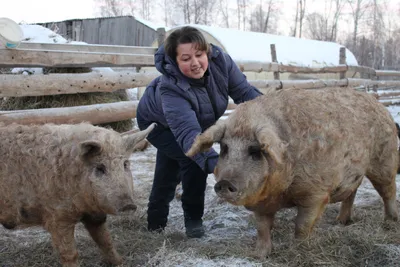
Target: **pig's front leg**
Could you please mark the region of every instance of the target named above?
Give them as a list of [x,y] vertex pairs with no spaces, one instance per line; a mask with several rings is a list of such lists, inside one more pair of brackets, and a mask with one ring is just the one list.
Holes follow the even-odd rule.
[[310,206],[306,207],[302,206],[298,206],[298,212],[295,223],[295,237],[299,239],[303,239],[307,238],[310,234],[315,224],[319,219],[325,209],[326,205],[329,201],[328,197],[321,199],[315,199],[308,203],[314,203]]
[[81,221],[90,234],[92,238],[98,245],[102,251],[104,255],[106,261],[114,265],[118,265],[122,264],[122,258],[115,249],[112,243],[111,236],[107,228],[106,223],[106,215],[84,215]]
[[256,224],[257,228],[257,234],[256,249],[255,253],[258,258],[262,259],[269,255],[270,254],[272,249],[271,232],[273,226],[274,214],[265,214],[255,213]]
[[52,244],[59,254],[62,266],[65,267],[75,267],[79,266],[78,263],[78,251],[77,253],[74,237],[75,224],[68,222],[61,222],[54,220],[53,222],[46,224],[46,229],[51,235],[52,240]]

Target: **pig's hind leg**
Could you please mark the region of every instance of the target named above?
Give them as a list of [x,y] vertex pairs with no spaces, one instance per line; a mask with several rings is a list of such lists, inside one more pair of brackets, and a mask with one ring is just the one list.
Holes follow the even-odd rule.
[[115,249],[112,243],[111,236],[107,228],[106,223],[106,215],[95,215],[97,216],[89,215],[83,215],[82,222],[94,241],[95,241],[102,251],[104,255],[106,261],[112,264],[117,265],[122,264],[122,258]]
[[389,220],[396,221],[398,220],[398,213],[396,199],[396,179],[395,181],[396,174],[394,170],[390,173],[381,173],[381,170],[376,172],[371,172],[366,175],[371,182],[374,187],[382,198],[384,203],[385,216],[385,220]]

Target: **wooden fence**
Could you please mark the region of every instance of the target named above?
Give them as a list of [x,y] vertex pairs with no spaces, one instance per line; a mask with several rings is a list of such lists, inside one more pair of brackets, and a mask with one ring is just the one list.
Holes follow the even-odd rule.
[[[271,44],[272,62],[236,62],[242,71],[265,72],[274,72],[274,80],[249,80],[249,83],[262,90],[276,89],[301,88],[308,89],[337,86],[348,87],[356,87],[376,95],[384,105],[391,105],[400,102],[400,90],[396,91],[394,88],[400,87],[400,80],[380,80],[381,77],[389,77],[400,76],[400,72],[379,70],[361,66],[348,66],[345,61],[345,49],[340,49],[340,61],[338,65],[317,68],[300,66],[279,64],[276,55],[276,49],[280,49]],[[0,48],[0,68],[32,67],[135,67],[154,66],[154,54],[157,48],[151,47],[119,46],[30,43],[26,42],[21,44],[18,49],[10,49]],[[154,78],[158,76],[159,72],[149,73],[138,73],[132,68],[132,71],[119,71],[99,73],[94,72],[88,73],[66,74],[26,75],[0,74],[0,97],[40,96],[46,95],[71,94],[93,92],[110,92],[118,90],[139,87],[144,87]],[[63,108],[5,111],[0,111],[0,122],[7,123],[17,122],[22,124],[51,122],[56,123],[76,123],[82,121],[87,121],[96,124],[111,122],[134,118],[137,101],[122,101],[122,102]],[[298,80],[280,80],[280,74],[285,72],[292,73],[311,73],[315,74],[328,73],[338,74],[338,79]],[[349,71],[361,74],[369,79],[353,78],[346,78],[345,74]],[[232,109],[236,106],[231,103],[228,108]]]

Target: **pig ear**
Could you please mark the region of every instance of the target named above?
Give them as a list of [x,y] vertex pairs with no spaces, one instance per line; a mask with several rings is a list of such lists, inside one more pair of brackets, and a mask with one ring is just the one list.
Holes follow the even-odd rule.
[[102,146],[99,142],[90,140],[89,141],[85,141],[80,143],[79,146],[80,152],[80,156],[85,159],[92,158],[102,153]]
[[141,131],[138,131],[134,130],[123,133],[120,134],[123,139],[126,146],[127,151],[133,151],[136,144],[138,143],[147,137],[148,134],[155,128],[157,124],[155,123],[150,124],[145,130]]
[[256,137],[262,148],[264,150],[271,156],[273,160],[279,164],[282,164],[284,159],[285,154],[287,149],[288,143],[281,140],[276,132],[271,128],[263,127],[265,128],[258,129],[256,132]]
[[220,141],[223,137],[225,133],[226,127],[226,125],[223,120],[222,121],[218,121],[215,125],[212,126],[203,133],[197,136],[194,142],[189,150],[186,154],[186,156],[191,157],[192,157],[198,153],[206,151],[210,149],[215,142],[220,142]]

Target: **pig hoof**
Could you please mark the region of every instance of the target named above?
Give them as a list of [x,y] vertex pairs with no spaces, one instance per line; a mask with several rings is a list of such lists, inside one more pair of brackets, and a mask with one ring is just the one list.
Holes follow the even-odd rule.
[[271,245],[263,244],[257,244],[254,252],[253,253],[253,257],[262,260],[266,258],[266,257],[270,255],[272,250],[272,246]]
[[117,254],[112,256],[106,257],[105,261],[113,265],[120,265],[124,262],[123,261],[122,257]]
[[336,219],[340,224],[345,225],[349,225],[353,223],[354,221],[349,217],[343,218],[338,216]]

